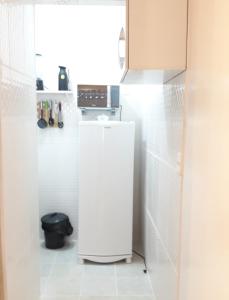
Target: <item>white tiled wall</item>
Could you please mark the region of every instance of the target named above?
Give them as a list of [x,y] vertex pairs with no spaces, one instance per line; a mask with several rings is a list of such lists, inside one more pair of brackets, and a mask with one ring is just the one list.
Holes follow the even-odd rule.
[[143,156],[142,166],[145,167],[143,185],[144,209],[144,219],[145,223],[144,232],[144,238],[146,258],[152,281],[156,297],[160,300],[176,300],[177,296],[179,265],[180,215],[181,205],[181,159],[183,132],[183,94],[184,88],[182,75],[175,80],[164,86],[145,106],[143,114]]
[[20,5],[16,3],[7,4],[0,2],[0,129],[0,144],[1,187],[0,218],[2,234],[3,258],[6,289],[6,300],[24,299],[27,300],[37,300],[39,293],[38,244],[38,224],[37,215],[38,211],[37,182],[37,152],[35,118],[35,107],[34,78],[34,58],[32,54],[33,44],[33,40],[29,33],[33,30],[33,25],[34,9],[32,5]]
[[[77,238],[78,205],[78,125],[79,117],[76,104],[72,95],[65,96],[55,95],[48,98],[61,103],[62,102],[64,129],[54,128],[39,129],[37,126],[38,138],[38,149],[39,181],[39,194],[40,216],[41,217],[45,214],[55,212],[63,212],[69,216],[74,229],[73,238]],[[47,98],[40,95],[38,100],[47,100]],[[41,231],[41,238],[43,238],[43,234]]]
[[[160,85],[156,86],[124,86],[126,100],[130,108],[138,113],[139,131],[139,144],[141,148],[140,178],[139,189],[139,219],[138,227],[140,231],[139,237],[145,248],[146,259],[155,294],[158,300],[177,300],[180,236],[181,183],[182,181],[181,172],[183,129],[184,80],[184,75],[183,74],[165,86]],[[142,230],[140,225],[142,222]]]

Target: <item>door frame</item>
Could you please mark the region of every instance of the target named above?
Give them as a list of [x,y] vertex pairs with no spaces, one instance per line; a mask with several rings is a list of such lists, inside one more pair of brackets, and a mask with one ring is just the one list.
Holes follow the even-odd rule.
[[5,299],[4,294],[5,289],[4,284],[4,280],[3,263],[3,257],[2,244],[2,240],[1,236],[2,238],[1,229],[0,232],[0,300],[4,300]]
[[[4,273],[4,269],[3,264],[4,266],[3,248],[3,232],[2,228],[3,224],[2,219],[3,218],[2,207],[3,203],[2,202],[2,171],[0,167],[0,299],[1,300],[5,300],[5,284]],[[0,165],[1,167],[1,122],[0,124]]]

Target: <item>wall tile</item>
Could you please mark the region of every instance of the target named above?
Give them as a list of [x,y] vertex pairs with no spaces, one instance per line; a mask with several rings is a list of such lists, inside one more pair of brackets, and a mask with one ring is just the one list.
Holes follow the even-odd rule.
[[8,5],[6,4],[1,3],[0,6],[0,37],[1,35],[0,44],[0,64],[3,64],[9,66],[9,44],[8,40],[9,32],[9,19],[8,21],[9,16],[9,12]]
[[164,242],[173,262],[174,266],[178,267],[179,241],[179,235],[181,195],[181,179],[179,175],[174,169],[169,167],[165,164],[160,162],[151,155],[151,153],[147,153],[147,171],[146,186],[147,190],[146,195],[146,208],[148,211],[162,237]]
[[139,139],[141,146],[141,153],[138,157],[141,159],[140,200],[140,219],[139,224],[142,228],[146,258],[150,276],[157,299],[170,300],[176,300],[177,294],[180,233],[181,188],[182,179],[181,174],[182,145],[183,141],[183,126],[184,86],[184,74],[164,86],[159,85],[145,86],[132,86],[124,87],[125,97],[132,110],[137,111],[140,119],[140,124],[141,132]]
[[[28,23],[24,18],[24,5],[0,3],[0,92],[1,96],[0,101],[0,116],[1,170],[2,177],[1,184],[1,222],[3,238],[3,246],[4,266],[7,288],[6,292],[8,300],[20,299],[31,300],[38,300],[39,294],[38,233],[38,222],[37,218],[38,208],[37,164],[35,116],[35,99],[33,74],[25,73],[24,67],[24,50],[26,46],[23,34],[25,28],[29,27],[33,28],[33,24]],[[30,4],[30,11],[33,12],[33,6]]]
[[146,242],[145,240],[146,246],[145,251],[147,262],[148,269],[150,274],[150,277],[156,298],[157,299],[162,299],[177,300],[177,293],[178,277],[163,246],[161,242],[160,237],[149,219],[146,215],[145,224],[145,230],[146,228],[145,236]]

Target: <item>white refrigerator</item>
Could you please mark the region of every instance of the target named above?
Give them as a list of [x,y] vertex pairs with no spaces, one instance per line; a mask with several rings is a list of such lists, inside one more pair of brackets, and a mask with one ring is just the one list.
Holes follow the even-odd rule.
[[125,259],[127,262],[131,262],[132,254],[133,193],[134,153],[134,144],[135,126],[134,122],[104,121],[81,121],[79,125],[80,135],[80,156],[79,179],[79,257],[82,264],[86,260],[104,263],[112,262]]

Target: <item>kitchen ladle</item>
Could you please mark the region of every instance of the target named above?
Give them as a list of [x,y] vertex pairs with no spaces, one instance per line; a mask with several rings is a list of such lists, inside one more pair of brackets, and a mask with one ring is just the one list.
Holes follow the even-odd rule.
[[49,115],[50,113],[49,118],[49,122],[48,120],[49,126],[53,127],[54,125],[54,121],[55,121],[53,117],[53,102],[52,100],[50,104],[50,108]]
[[58,107],[59,107],[58,116],[58,126],[59,128],[63,128],[64,126],[62,115],[62,107],[61,102],[59,102]]
[[40,118],[37,122],[38,127],[42,129],[46,128],[48,124],[47,123],[47,122],[44,118],[44,112],[42,103],[41,102],[40,117]]

